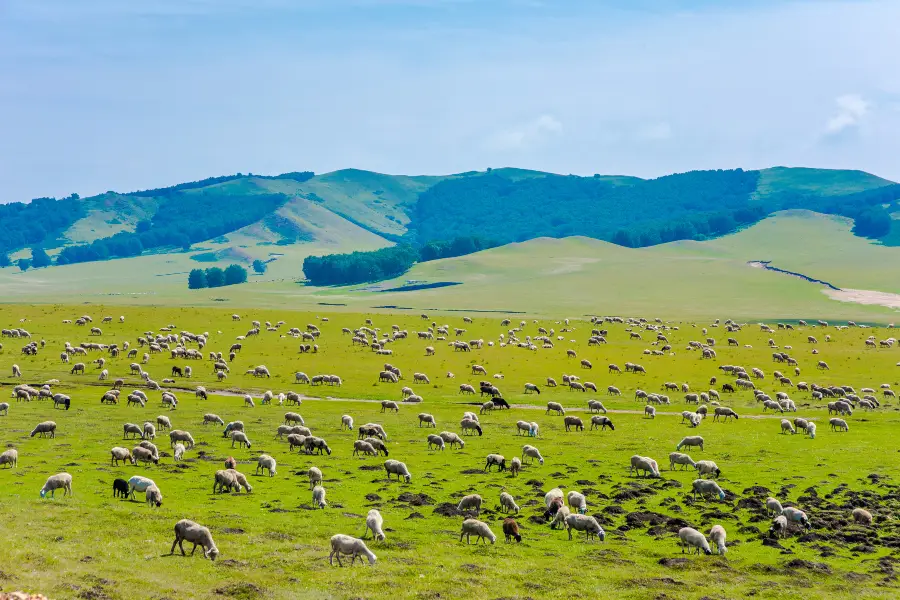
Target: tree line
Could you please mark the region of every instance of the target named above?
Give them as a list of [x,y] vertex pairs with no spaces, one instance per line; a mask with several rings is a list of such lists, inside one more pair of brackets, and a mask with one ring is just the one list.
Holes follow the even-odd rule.
[[236,264],[231,264],[224,270],[218,267],[213,267],[206,269],[194,269],[189,273],[188,282],[189,289],[194,289],[213,288],[246,283],[248,274],[246,269]]

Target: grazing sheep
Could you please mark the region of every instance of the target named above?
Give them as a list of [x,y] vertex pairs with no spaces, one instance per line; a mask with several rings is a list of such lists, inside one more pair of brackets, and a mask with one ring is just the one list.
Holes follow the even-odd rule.
[[174,554],[176,545],[180,548],[183,556],[186,555],[183,546],[183,541],[187,541],[193,544],[191,557],[199,544],[202,548],[204,557],[214,561],[219,554],[219,552],[213,540],[209,529],[187,519],[182,519],[174,525],[175,535],[170,554]]
[[52,497],[55,497],[55,489],[64,489],[64,495],[72,495],[72,475],[65,473],[59,473],[48,478],[40,491],[40,497],[44,499],[48,491]]
[[780,502],[776,498],[768,497],[765,503],[767,515],[773,514],[778,515],[782,514],[783,508]]
[[8,415],[9,405],[9,403],[3,402],[5,403],[0,403],[0,412],[2,412],[4,416]]
[[486,464],[484,468],[485,472],[489,471],[491,466],[495,465],[498,466],[498,470],[502,471],[506,469],[506,462],[505,458],[501,455],[497,454],[489,454],[486,459]]
[[684,553],[686,548],[691,548],[689,553],[693,553],[695,548],[698,555],[701,550],[708,555],[712,554],[708,541],[699,531],[689,527],[684,527],[679,530],[678,535],[681,541],[682,553]]
[[444,440],[444,442],[449,444],[452,450],[453,446],[457,444],[461,450],[465,445],[465,441],[459,436],[456,433],[444,431],[438,435]]
[[782,434],[789,433],[793,435],[797,433],[792,423],[787,419],[782,419],[780,426]]
[[723,526],[717,524],[710,529],[710,539],[716,544],[719,555],[725,555],[727,551],[726,544],[726,540],[727,534]]
[[182,461],[184,453],[186,449],[184,445],[180,443],[177,443],[174,448],[174,461]]
[[594,537],[598,537],[601,541],[605,541],[605,532],[594,517],[583,514],[573,513],[565,517],[565,524],[570,540],[573,540],[572,531],[584,531],[586,535],[586,541]]
[[393,410],[395,413],[399,411],[399,407],[396,402],[390,401],[381,401],[381,412],[383,413],[389,410]]
[[319,468],[315,467],[310,467],[307,473],[309,481],[309,489],[312,489],[323,481],[323,476],[322,472]]
[[466,519],[462,524],[460,539],[460,543],[465,535],[467,543],[470,543],[470,535],[476,535],[478,539],[475,543],[482,542],[486,539],[490,540],[491,544],[495,543],[496,537],[485,522],[474,519]]
[[430,427],[436,427],[436,421],[433,415],[426,413],[420,413],[418,416],[419,423],[419,427],[421,427],[423,423]]
[[179,430],[172,430],[169,434],[171,447],[174,447],[175,443],[180,442],[186,443],[186,447],[189,449],[193,448],[195,444],[194,440],[190,433],[185,431]]
[[506,542],[510,542],[513,538],[517,542],[521,542],[522,536],[520,535],[518,526],[516,522],[513,518],[506,518],[503,522],[503,526],[502,526]]
[[260,454],[257,459],[258,463],[256,469],[256,474],[259,474],[260,470],[269,472],[270,477],[273,477],[276,473],[277,462],[274,458],[266,454]]
[[312,493],[312,500],[313,504],[317,506],[321,509],[323,509],[328,505],[325,499],[326,493],[325,488],[320,485],[318,485],[313,488]]
[[567,501],[571,509],[580,514],[585,514],[587,509],[586,498],[580,492],[574,491],[569,491],[567,495]]
[[234,421],[228,423],[223,431],[223,438],[227,437],[234,431],[244,431],[244,425],[242,421]]
[[656,461],[651,458],[635,455],[630,458],[630,475],[636,471],[640,474],[643,471],[645,475],[657,478],[661,477]]
[[714,421],[718,420],[720,416],[724,416],[726,421],[732,417],[738,420],[739,418],[738,414],[732,409],[728,407],[717,406],[714,410]]
[[461,512],[470,511],[477,515],[480,513],[482,502],[482,497],[477,494],[471,494],[462,498],[457,507],[457,510]]
[[348,415],[343,415],[341,418],[341,429],[342,431],[345,427],[348,431],[353,429],[353,420],[352,416]]
[[803,511],[794,507],[785,507],[782,513],[789,523],[795,523],[810,529],[811,525],[807,516]]
[[432,449],[432,446],[442,451],[445,449],[445,443],[443,439],[440,435],[430,434],[427,438],[428,445],[428,449]]
[[718,478],[721,474],[721,470],[717,466],[715,462],[706,460],[697,461],[695,466],[701,477],[705,475],[711,475]]
[[644,411],[645,416],[649,418],[654,419],[656,414],[656,408],[650,405],[646,405]]
[[118,497],[125,498],[128,496],[129,489],[129,485],[127,481],[123,479],[118,478],[114,480],[113,487],[113,496],[114,498]]
[[724,492],[714,480],[696,479],[692,484],[692,494],[695,498],[699,494],[704,500],[708,494],[719,498],[719,500],[724,500],[726,496]]
[[501,492],[499,500],[500,502],[500,508],[501,512],[507,512],[511,511],[517,514],[521,508],[516,504],[512,495],[504,491],[505,492]]
[[704,439],[700,436],[688,436],[683,438],[680,443],[676,446],[676,450],[681,450],[682,447],[690,446],[691,447],[699,447],[701,451],[704,450]]
[[479,436],[483,435],[483,431],[480,425],[477,421],[472,420],[468,418],[466,418],[461,421],[460,425],[464,434],[469,431],[476,431]]
[[849,431],[849,427],[846,421],[842,419],[836,418],[831,418],[829,421],[832,431]]
[[615,429],[613,422],[606,416],[595,415],[591,417],[591,430],[592,430],[598,427],[603,431],[608,427],[612,430],[616,430]]
[[0,465],[9,465],[9,469],[17,468],[18,453],[16,449],[10,448],[2,453],[0,456]]
[[165,416],[158,416],[156,419],[157,427],[161,429],[167,429],[171,430],[172,426],[169,418]]
[[689,455],[677,452],[669,453],[670,463],[670,470],[675,470],[675,465],[677,464],[682,466],[682,471],[685,466],[689,466],[696,469],[696,464]]
[[147,488],[145,498],[148,505],[153,506],[160,507],[162,504],[162,496],[161,492],[157,486],[153,485]]
[[391,459],[384,462],[384,465],[389,482],[392,474],[397,474],[398,482],[402,476],[405,479],[406,483],[410,483],[412,478],[405,464],[402,462]]
[[370,551],[362,540],[348,535],[338,534],[332,537],[330,541],[332,550],[329,556],[329,562],[332,566],[334,558],[337,558],[339,566],[343,566],[340,559],[340,555],[351,556],[351,566],[354,564],[356,559],[365,556],[368,560],[370,565],[374,565],[377,559],[376,555]]
[[371,530],[375,540],[382,541],[386,539],[386,537],[383,531],[383,519],[380,513],[377,509],[371,509],[368,513],[366,519],[366,529],[362,538],[366,538],[369,531]]
[[608,412],[604,405],[600,401],[596,400],[588,400],[588,407],[590,412],[596,412],[598,413],[602,411],[605,415]]
[[152,450],[142,446],[136,446],[132,451],[134,463],[140,462],[158,464],[159,462],[159,457],[157,453]]
[[570,428],[574,427],[576,431],[583,431],[584,428],[582,420],[580,418],[572,416],[564,417],[565,430],[570,432]]
[[238,447],[247,446],[245,447],[249,449],[251,447],[251,443],[246,434],[242,431],[233,431],[231,435],[232,443],[231,447],[234,448],[234,444],[238,442]]
[[361,453],[366,454],[372,456],[377,456],[378,452],[369,442],[361,440],[355,440],[354,443],[354,449],[352,455],[355,456]]
[[858,524],[867,526],[871,526],[873,522],[873,518],[872,514],[868,511],[862,508],[856,508],[852,511],[851,515],[854,521]]
[[[524,445],[522,449],[522,458],[523,462],[529,462],[533,463],[536,458],[541,466],[544,464],[544,460],[541,454],[537,448],[530,445]],[[530,457],[531,461],[525,461]]]
[[30,437],[34,437],[39,434],[41,438],[42,437],[49,433],[49,438],[55,438],[55,431],[57,426],[55,422],[51,421],[46,421],[38,424],[31,432]]
[[554,402],[548,402],[546,412],[545,414],[549,415],[551,411],[555,412],[558,415],[565,415],[565,411],[561,404]]
[[135,461],[131,453],[131,451],[126,448],[116,447],[111,448],[111,466],[118,466],[119,462],[124,461],[135,465]]

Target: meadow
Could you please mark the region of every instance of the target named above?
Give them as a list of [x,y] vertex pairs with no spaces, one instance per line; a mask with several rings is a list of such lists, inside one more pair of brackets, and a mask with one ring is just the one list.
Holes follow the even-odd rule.
[[[18,469],[0,468],[0,539],[4,539],[0,590],[26,589],[57,598],[440,598],[561,598],[611,596],[626,598],[895,598],[898,594],[900,471],[896,439],[900,418],[896,402],[886,398],[875,412],[853,411],[846,434],[829,430],[827,409],[807,393],[775,384],[771,372],[779,367],[794,380],[856,387],[900,386],[900,349],[866,349],[865,338],[896,335],[883,328],[798,327],[766,334],[754,323],[733,334],[713,325],[714,319],[664,321],[672,353],[649,356],[657,333],[624,324],[606,324],[608,345],[588,346],[592,324],[574,317],[565,333],[562,319],[511,317],[514,325],[500,326],[504,315],[428,314],[342,313],[84,305],[0,306],[2,328],[22,327],[47,345],[35,356],[20,355],[21,339],[2,339],[0,378],[10,413],[0,417],[0,444],[19,449]],[[245,340],[225,382],[216,382],[209,359],[189,361],[155,353],[144,367],[157,382],[169,376],[172,366],[193,366],[193,377],[166,384],[180,398],[176,411],[163,408],[155,391],[145,409],[99,403],[110,382],[97,381],[99,369],[88,363],[86,375],[72,375],[59,356],[65,342],[123,343],[171,324],[179,331],[210,334],[204,353],[227,350],[253,319],[286,325]],[[756,384],[771,394],[788,390],[801,416],[818,422],[818,436],[780,435],[780,415],[767,414],[748,391],[721,396],[742,418],[724,423],[706,419],[696,431],[681,423],[685,394],[671,392],[672,406],[658,406],[655,419],[645,418],[635,390],[660,393],[664,382],[687,383],[693,392],[707,390],[712,376],[728,382],[719,365],[759,366],[767,376]],[[160,465],[110,466],[110,447],[135,445],[122,439],[122,424],[150,421],[163,414],[198,442],[175,464],[165,431],[159,433]],[[471,375],[471,365],[482,364],[513,408],[479,415],[484,435],[467,437],[464,449],[427,450],[427,433],[459,430],[462,412],[479,408],[484,398],[459,395],[459,385],[485,378]],[[605,542],[572,539],[543,522],[544,494],[553,487],[584,492],[592,514],[606,530]],[[684,435],[703,435],[706,449],[689,454],[718,463],[725,501],[693,500],[690,492],[694,471],[668,471],[668,455]],[[384,515],[387,540],[368,543],[379,559],[374,567],[328,565],[329,538],[337,532],[360,536],[371,507]],[[411,483],[387,482],[382,458],[351,457],[356,431],[339,430],[344,413],[357,423],[379,422],[387,429],[389,456],[405,462],[413,475]],[[217,562],[170,554],[174,523],[184,517],[210,527],[220,553]],[[333,454],[305,456],[273,437],[287,410],[299,411],[314,434],[327,440]],[[495,545],[460,544],[458,500],[473,492],[486,500],[480,517],[499,535]],[[813,529],[774,540],[762,504],[769,495],[806,510]],[[676,533],[685,524],[707,533],[714,523],[726,527],[729,545],[726,556],[682,555]],[[558,401],[588,424],[587,400],[602,400],[616,430],[566,432],[560,416],[545,415],[546,401]],[[392,344],[389,358],[352,344],[341,329],[361,327],[369,319],[384,332],[396,325],[411,335]],[[162,507],[112,498],[112,480],[136,474],[152,477],[164,494]],[[483,471],[486,454],[519,455],[525,442],[539,447],[546,463],[527,465],[519,476]],[[52,380],[54,390],[72,396],[71,410],[54,409],[49,401],[15,402],[6,392],[18,383],[40,384]],[[252,494],[212,494],[213,475],[231,455],[251,481]],[[446,342],[415,338],[433,322],[467,329],[460,339],[495,341],[479,350],[456,352]],[[521,544],[504,543],[497,496],[507,489],[520,505]],[[518,337],[538,336],[538,327],[554,328],[554,347],[534,351],[498,343],[522,319],[527,322]],[[221,427],[202,425],[205,412],[245,423],[251,449],[232,448]],[[38,491],[48,475],[63,471],[73,474],[74,496],[39,499]],[[131,359],[94,352],[88,358],[106,357],[111,379],[125,378],[124,395],[142,382],[128,373]],[[322,511],[313,507],[306,472],[312,465],[322,469],[329,506]],[[567,373],[597,384],[598,395],[544,386],[547,376],[559,381]],[[288,328],[320,327],[319,353],[301,353]],[[655,457],[663,473],[659,480],[629,474],[630,455]],[[303,393],[300,408],[258,404],[263,391]],[[296,372],[340,375],[341,387],[295,385]],[[401,404],[398,413],[381,413],[380,400],[400,400],[404,384],[424,398],[422,404]],[[716,341],[717,359],[705,360],[686,348],[690,340],[704,340],[703,327]],[[799,361],[800,376],[773,361],[768,339]],[[385,360],[400,368],[405,378],[395,385],[376,382]],[[539,439],[517,437],[515,422],[521,419],[540,423]],[[254,474],[260,452],[277,458],[276,476]],[[874,527],[854,525],[849,512],[860,505],[874,512]],[[56,420],[56,438],[28,437],[35,423]],[[647,375],[610,374],[607,364],[644,364]],[[103,335],[63,321],[90,314]],[[435,415],[437,431],[418,427],[419,411]],[[262,380],[244,372],[262,363],[273,376]],[[431,384],[412,384],[412,372],[427,373]],[[540,385],[541,395],[523,393],[526,381]],[[207,401],[193,397],[197,384],[210,391]],[[244,407],[243,393],[258,397],[255,408]],[[22,368],[22,379],[10,378],[12,363]],[[608,385],[618,386],[622,396],[607,396]],[[829,371],[815,369],[817,360],[828,361]]]

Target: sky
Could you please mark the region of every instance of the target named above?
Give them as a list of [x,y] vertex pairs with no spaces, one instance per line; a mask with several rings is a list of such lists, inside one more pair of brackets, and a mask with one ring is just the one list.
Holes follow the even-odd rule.
[[697,169],[797,166],[860,169],[900,182],[900,2],[893,0],[797,1],[731,0],[0,0],[0,202],[151,188],[237,172],[270,174],[308,170],[319,173],[350,167],[397,174],[439,174],[506,166],[579,174],[622,174],[651,177]]

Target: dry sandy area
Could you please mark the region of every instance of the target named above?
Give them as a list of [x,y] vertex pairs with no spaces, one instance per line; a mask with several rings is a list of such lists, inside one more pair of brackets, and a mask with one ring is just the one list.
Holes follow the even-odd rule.
[[866,290],[848,289],[835,290],[828,289],[821,290],[832,299],[844,302],[853,302],[868,305],[878,305],[896,309],[900,309],[900,294]]

